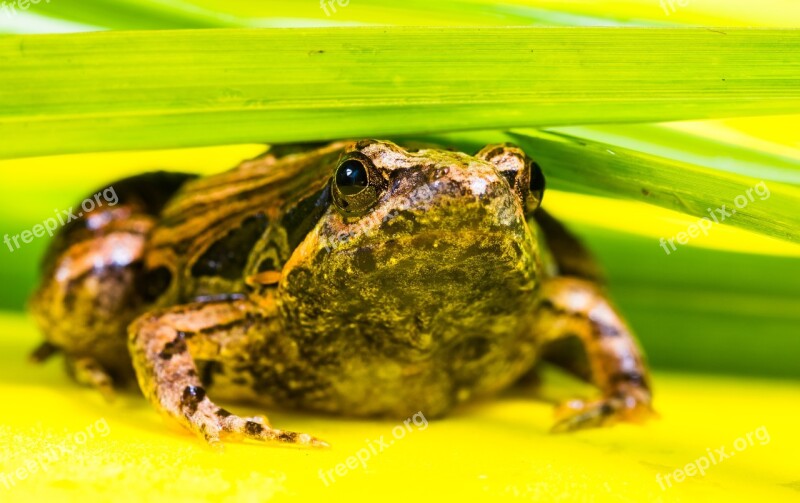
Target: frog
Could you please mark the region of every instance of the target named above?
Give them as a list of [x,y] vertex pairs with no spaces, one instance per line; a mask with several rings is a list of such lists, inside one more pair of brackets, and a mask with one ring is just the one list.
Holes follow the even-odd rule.
[[204,176],[159,170],[113,182],[119,204],[94,209],[61,229],[45,255],[41,282],[31,298],[31,312],[46,340],[31,355],[39,363],[60,352],[73,379],[113,397],[116,390],[137,385],[155,409],[212,445],[247,440],[315,447],[328,445],[312,434],[273,427],[263,415],[245,417],[217,405],[218,401],[254,402],[265,408],[295,409],[329,415],[403,418],[422,410],[427,418],[442,417],[463,403],[497,395],[537,372],[542,362],[550,362],[596,387],[596,396],[570,399],[557,406],[553,432],[568,432],[625,422],[641,423],[654,415],[649,370],[635,334],[610,298],[603,273],[584,243],[541,206],[546,185],[543,170],[522,148],[510,143],[490,144],[471,155],[450,148],[367,139],[298,146],[278,146],[225,172]]

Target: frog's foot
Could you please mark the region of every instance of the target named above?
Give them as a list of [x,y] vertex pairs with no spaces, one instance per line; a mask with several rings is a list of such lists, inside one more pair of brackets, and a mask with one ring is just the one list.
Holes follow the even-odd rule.
[[40,364],[45,362],[60,351],[60,348],[48,341],[45,341],[38,346],[29,356],[29,361],[36,364]]
[[[552,431],[562,432],[613,424],[620,421],[640,423],[655,415],[651,405],[651,395],[647,370],[643,356],[632,333],[606,297],[602,288],[592,281],[571,277],[556,277],[544,283],[542,289],[543,300],[540,307],[538,320],[540,333],[545,341],[544,354],[555,343],[575,338],[582,344],[588,366],[572,365],[574,372],[589,380],[601,390],[602,398],[589,401],[572,400],[562,405],[557,411],[557,422]],[[559,365],[567,368],[581,357],[577,354],[571,354],[572,362],[563,360],[571,355],[561,352]]]
[[65,360],[68,372],[79,383],[93,388],[101,393],[106,400],[111,401],[115,398],[113,383],[112,379],[104,368],[94,359],[90,357],[81,357],[66,355]]
[[556,422],[550,431],[553,433],[562,433],[584,429],[608,426],[620,422],[642,423],[656,415],[651,405],[649,392],[642,389],[634,389],[628,394],[620,394],[592,401],[572,400],[562,403],[556,410]]
[[245,417],[239,417],[216,405],[203,395],[202,388],[184,390],[183,403],[193,408],[192,403],[203,396],[202,400],[198,403],[196,411],[186,418],[190,429],[202,437],[213,446],[224,440],[236,440],[249,439],[259,441],[268,441],[312,447],[328,447],[327,443],[308,434],[271,428],[263,416]]
[[129,331],[129,348],[141,390],[155,407],[213,445],[223,440],[249,439],[315,447],[327,447],[327,443],[310,435],[272,428],[263,417],[240,417],[223,409],[210,400],[198,376],[194,358],[209,361],[220,360],[224,354],[242,355],[247,353],[248,342],[260,337],[257,333],[264,325],[261,313],[247,299],[237,298],[229,300],[189,304],[143,315],[131,324]]

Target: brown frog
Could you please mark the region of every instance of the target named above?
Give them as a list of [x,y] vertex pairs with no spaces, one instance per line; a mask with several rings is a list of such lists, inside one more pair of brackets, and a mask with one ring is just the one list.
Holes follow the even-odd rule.
[[216,405],[209,396],[258,401],[262,404],[348,415],[407,417],[419,410],[429,417],[443,415],[458,403],[501,391],[531,371],[538,360],[552,360],[595,384],[602,393],[596,400],[572,401],[558,409],[556,432],[647,418],[652,413],[649,378],[634,336],[606,295],[591,257],[578,241],[540,207],[545,185],[540,167],[513,145],[489,145],[473,156],[436,148],[406,149],[387,141],[336,142],[315,148],[273,150],[230,171],[205,178],[159,171],[113,183],[120,204],[99,208],[62,229],[46,256],[44,280],[32,299],[32,310],[47,340],[33,355],[39,361],[61,350],[75,379],[108,393],[136,377],[143,393],[158,409],[212,443],[225,438],[245,438],[311,445],[325,444],[312,436],[273,428],[261,417],[242,418]]

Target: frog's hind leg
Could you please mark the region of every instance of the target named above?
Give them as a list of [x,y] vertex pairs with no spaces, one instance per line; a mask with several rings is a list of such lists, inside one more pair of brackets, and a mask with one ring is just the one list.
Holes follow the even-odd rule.
[[[113,387],[132,382],[133,372],[126,346],[126,329],[128,324],[146,308],[147,300],[143,294],[157,285],[156,278],[143,278],[141,258],[151,229],[163,205],[191,175],[161,172],[155,172],[120,180],[88,196],[83,202],[63,212],[64,226],[56,233],[44,259],[42,281],[30,301],[30,309],[46,340],[31,356],[31,360],[41,363],[57,352],[63,352],[68,371],[78,382],[92,386],[108,397]],[[91,211],[82,214],[84,207],[90,207]],[[59,223],[51,219],[54,227]]]
[[207,395],[197,371],[195,360],[214,361],[224,360],[227,354],[234,360],[249,353],[248,349],[253,341],[264,337],[259,331],[267,324],[262,314],[250,301],[242,298],[233,298],[229,300],[192,303],[145,314],[132,323],[129,330],[129,346],[141,390],[156,408],[214,445],[223,439],[249,439],[319,447],[328,446],[324,442],[309,435],[271,428],[261,417],[239,417],[216,405]]
[[[555,363],[590,381],[600,389],[603,397],[589,401],[573,400],[561,406],[557,411],[557,422],[553,430],[559,432],[599,426],[621,421],[640,422],[653,415],[649,377],[643,355],[632,332],[608,298],[598,271],[588,252],[562,225],[543,212],[537,212],[537,222],[553,252],[557,274],[543,281],[537,316],[537,335],[543,345],[542,352],[545,358],[552,357]],[[578,341],[584,350],[581,354],[564,342]]]

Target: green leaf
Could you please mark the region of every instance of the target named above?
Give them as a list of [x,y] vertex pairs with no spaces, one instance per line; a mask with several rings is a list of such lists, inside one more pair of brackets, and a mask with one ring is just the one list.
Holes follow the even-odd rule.
[[[289,2],[278,0],[241,0],[227,1],[222,6],[218,0],[82,0],[79,9],[72,3],[56,2],[30,7],[38,14],[111,29],[167,29],[241,27],[300,27],[367,24],[424,26],[510,25],[521,26],[537,24],[560,25],[607,25],[636,24],[623,19],[611,20],[607,11],[602,18],[544,9],[533,5],[520,5],[481,1],[450,1],[433,3],[426,0],[408,0],[400,4],[383,0],[362,0],[343,6],[335,2]],[[661,21],[650,24],[669,24]]]
[[206,9],[180,0],[81,0],[79,8],[73,3],[54,0],[50,2],[30,6],[29,12],[36,14],[104,28],[123,29],[169,29],[233,27],[246,25],[246,21],[224,13]]
[[[732,139],[723,140],[708,137],[695,131],[684,131],[685,123],[672,123],[670,124],[623,124],[582,127],[570,127],[556,128],[552,131],[583,139],[603,143],[718,170],[726,171],[760,179],[777,181],[800,186],[800,150],[785,149],[782,154],[754,148],[751,140],[750,145],[735,144]],[[798,118],[781,117],[771,119],[767,133],[783,127],[794,127]],[[709,128],[709,121],[697,123],[688,123],[693,126]],[[749,135],[738,133],[744,137],[752,139]],[[794,156],[781,155],[792,152]]]
[[786,30],[624,29],[600,28],[355,28],[340,29],[113,32],[44,36],[0,37],[0,158],[78,152],[259,142],[292,142],[354,136],[382,136],[484,128],[562,125],[630,121],[651,121],[799,112],[800,104],[800,31]]
[[791,241],[800,243],[800,215],[797,210],[800,205],[800,188],[780,182],[751,177],[645,153],[569,135],[536,131],[519,131],[509,133],[510,138],[535,156],[557,189],[635,199],[706,219],[705,225],[711,226],[717,221]]

